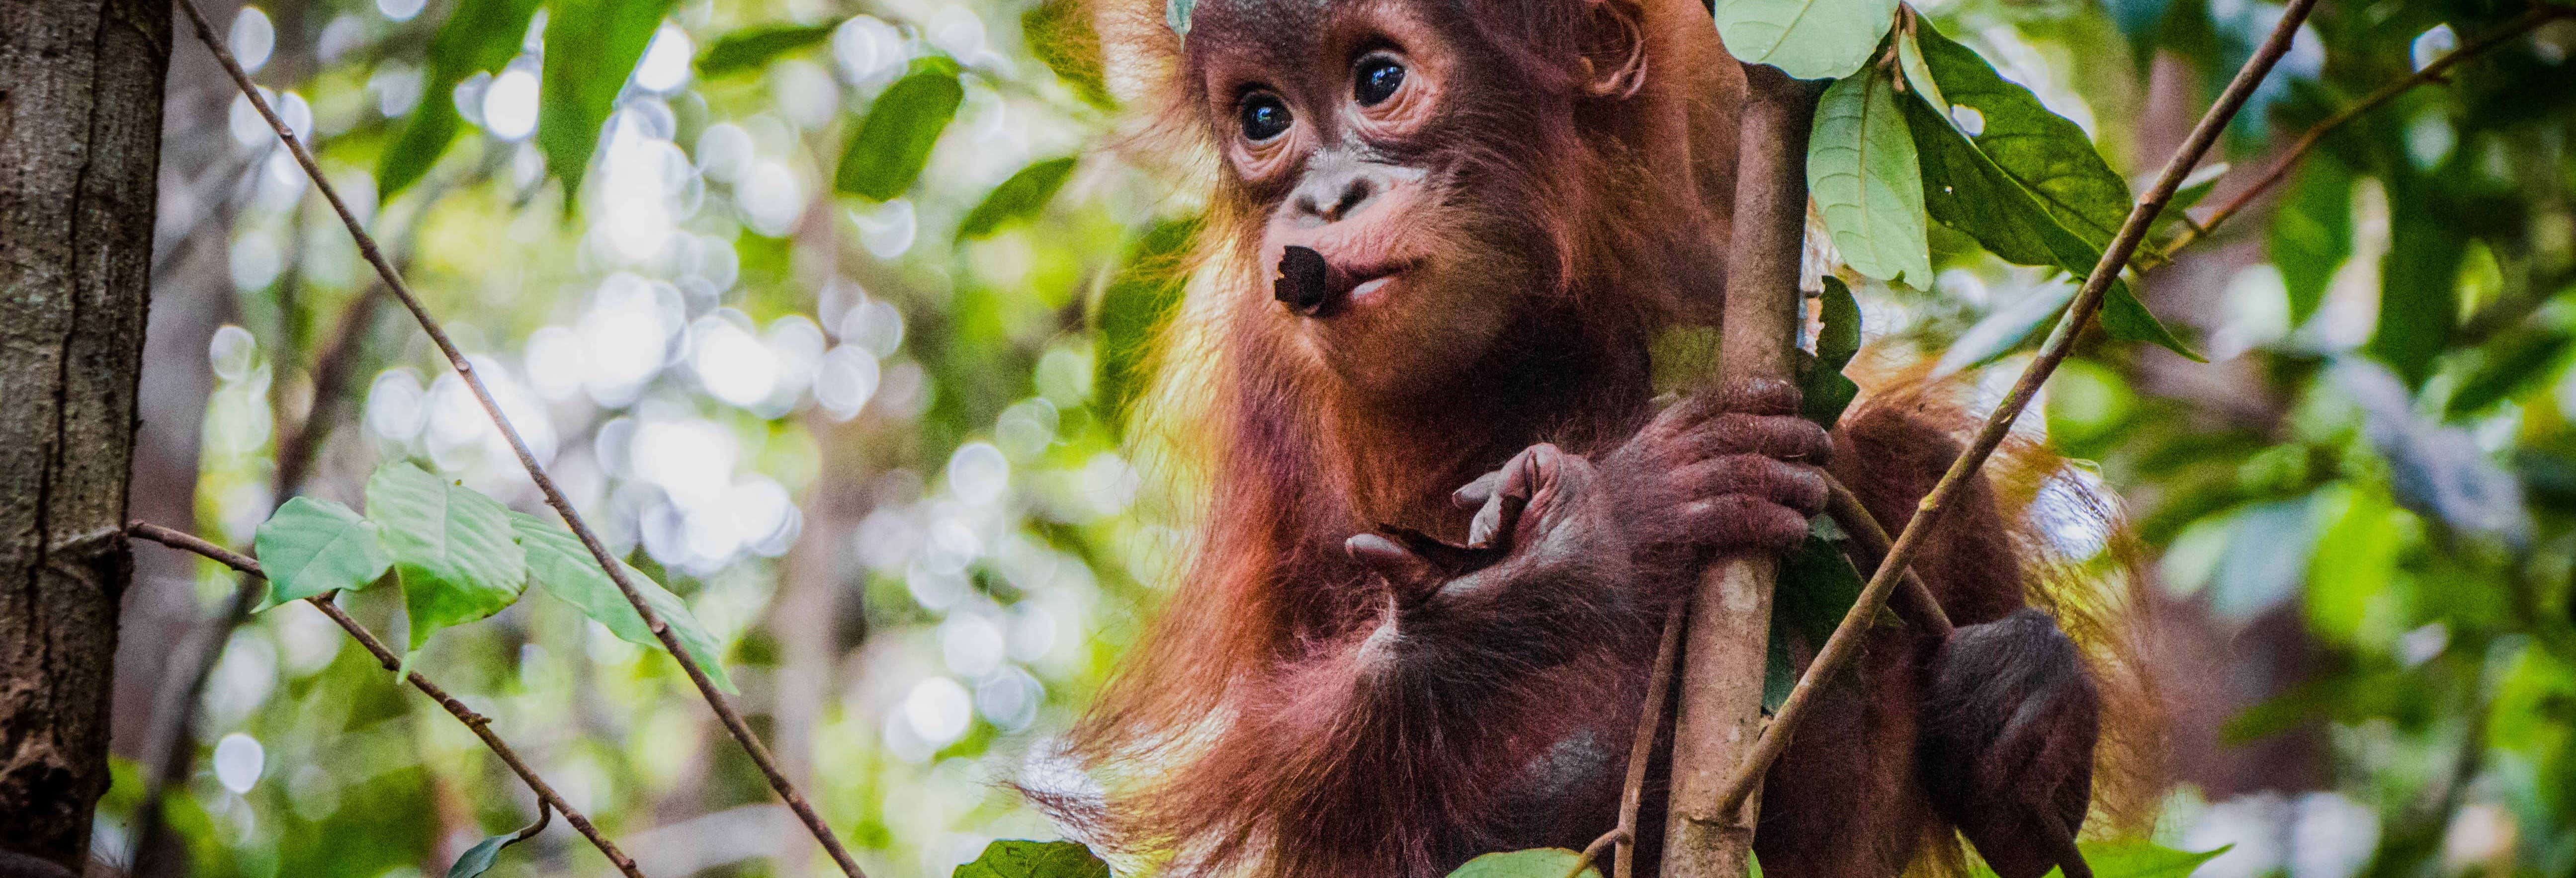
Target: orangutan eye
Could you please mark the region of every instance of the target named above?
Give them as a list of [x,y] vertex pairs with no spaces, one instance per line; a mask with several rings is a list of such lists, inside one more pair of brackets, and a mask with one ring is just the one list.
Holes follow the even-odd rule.
[[1278,96],[1262,91],[1245,98],[1240,109],[1240,122],[1243,135],[1247,140],[1258,142],[1270,140],[1286,132],[1292,124],[1292,117],[1288,108]]
[[1406,74],[1406,68],[1394,58],[1375,54],[1363,60],[1358,67],[1354,89],[1354,97],[1362,106],[1375,106],[1391,98],[1402,85]]

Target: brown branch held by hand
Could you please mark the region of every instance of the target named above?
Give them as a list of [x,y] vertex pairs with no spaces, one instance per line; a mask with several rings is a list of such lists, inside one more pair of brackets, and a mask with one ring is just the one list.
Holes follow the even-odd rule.
[[1886,601],[1911,558],[1953,498],[1993,454],[2047,378],[2070,353],[2079,331],[2100,311],[2111,283],[2137,250],[2152,222],[2289,46],[2296,31],[2314,7],[2316,0],[2290,0],[2274,29],[2237,74],[2135,206],[2034,359],[1986,421],[1974,441],[1919,503],[1917,512],[1889,548],[1858,599],[1818,653],[1725,788],[1719,808],[1737,807],[1748,798],[1786,746],[1816,689],[1839,672],[1857,651],[1859,636]]

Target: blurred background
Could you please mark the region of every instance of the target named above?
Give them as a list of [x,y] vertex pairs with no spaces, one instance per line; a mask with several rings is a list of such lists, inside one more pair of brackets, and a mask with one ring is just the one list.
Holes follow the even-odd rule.
[[[996,780],[1067,724],[1162,597],[1189,508],[1187,489],[1120,440],[1141,346],[1178,289],[1159,267],[1190,237],[1192,181],[1120,149],[1123,124],[1079,11],[1032,0],[680,0],[630,70],[593,71],[618,92],[584,168],[538,138],[542,70],[598,60],[545,57],[546,11],[515,0],[217,0],[206,10],[490,385],[537,453],[613,546],[680,594],[723,644],[741,707],[874,876],[943,876],[993,839],[1056,835]],[[2499,28],[2520,27],[2450,73],[2332,131],[2280,187],[2144,276],[2144,299],[2210,357],[2204,365],[2146,346],[2091,343],[2061,370],[2023,430],[2082,460],[2124,507],[2146,562],[2122,587],[2173,723],[2160,841],[2198,851],[2234,844],[2203,876],[2576,875],[2576,448],[2575,305],[2561,300],[2576,279],[2576,21],[2518,22],[2528,6],[2485,0],[2326,2],[2231,134],[2207,206],[2229,201],[2309,126]],[[334,216],[201,46],[183,37],[173,61],[133,513],[240,547],[283,498],[304,493],[355,504],[376,463],[412,458],[525,510],[537,494],[469,394],[376,281]],[[533,799],[464,728],[394,681],[309,605],[219,625],[237,580],[213,564],[145,547],[117,661],[116,785],[101,811],[97,850],[121,864],[141,840],[135,810],[196,644],[219,638],[152,875],[420,876],[534,815]],[[435,639],[416,665],[456,692],[655,875],[813,876],[829,868],[666,656],[623,642],[564,603],[533,600]],[[2090,134],[2133,180],[2155,171],[2280,11],[2262,0],[1935,0],[1921,10]],[[2070,280],[2001,263],[1935,227],[1936,290],[1858,289],[1876,356],[2010,380]],[[887,192],[853,142],[871,116],[924,118],[892,84],[950,64],[963,93],[916,179]],[[606,875],[602,859],[561,825],[503,854],[494,875]],[[381,587],[345,602],[380,634],[399,631],[400,600]],[[2069,531],[2081,553],[2129,552],[2128,541]]]

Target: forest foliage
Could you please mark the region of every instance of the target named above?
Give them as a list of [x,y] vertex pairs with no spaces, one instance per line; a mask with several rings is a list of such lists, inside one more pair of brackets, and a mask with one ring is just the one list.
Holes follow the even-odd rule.
[[[229,42],[407,276],[676,639],[795,767],[796,781],[874,875],[1092,876],[1110,868],[1054,832],[993,779],[1029,775],[1161,596],[1192,503],[1127,423],[1199,209],[1166,168],[1122,152],[1117,101],[1070,6],[1026,0],[320,0],[233,14]],[[2109,876],[2569,874],[2576,861],[2576,389],[2576,309],[2560,300],[2576,283],[2576,8],[2517,0],[2384,0],[2321,5],[2208,166],[2176,197],[2023,433],[2074,457],[2125,505],[2134,536],[2043,524],[2059,553],[2112,571],[2146,558],[2125,605],[2232,651],[2297,656],[2175,679],[2176,714],[2218,713],[2177,748],[2307,743],[2297,784],[2268,792],[2177,754],[2178,785],[2151,837],[2088,842],[2096,872]],[[198,875],[596,874],[599,857],[559,826],[519,839],[538,809],[470,732],[403,690],[304,600],[337,598],[485,716],[651,874],[816,875],[824,867],[607,573],[554,517],[449,365],[401,318],[334,339],[348,312],[387,307],[354,246],[244,100],[219,129],[173,135],[231,139],[238,166],[190,176],[198,223],[225,242],[236,322],[213,331],[193,531],[254,552],[270,579],[260,611],[226,645],[196,731],[205,764],[165,806]],[[2142,182],[2281,13],[2263,0],[1721,0],[1715,23],[1738,56],[1832,83],[1819,102],[1807,170],[1818,224],[1849,271],[1822,283],[1804,379],[1811,417],[1829,423],[1856,392],[1847,365],[1912,360],[2009,381],[2103,253]],[[1830,631],[1861,586],[1827,521],[1787,568],[1776,624]],[[1575,854],[1534,850],[1477,859],[1460,876],[1566,875]],[[101,817],[102,849],[123,850],[143,783],[126,761]],[[283,442],[317,440],[312,473],[277,486]],[[347,396],[346,423],[302,424],[324,393]],[[211,561],[196,586],[210,605],[234,585]],[[1776,654],[1765,703],[1776,706],[1795,670]],[[355,358],[355,381],[324,384],[331,352]]]

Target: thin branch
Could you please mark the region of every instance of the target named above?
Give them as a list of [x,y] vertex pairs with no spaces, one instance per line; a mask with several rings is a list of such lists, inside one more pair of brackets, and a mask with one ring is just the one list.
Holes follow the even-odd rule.
[[1987,420],[1975,440],[1919,503],[1918,509],[1871,576],[1860,597],[1822,647],[1726,788],[1719,811],[1742,803],[1787,745],[1806,706],[1824,680],[1833,678],[1857,651],[1859,636],[1884,603],[1898,578],[1953,498],[1989,459],[2048,377],[2070,353],[2080,329],[2100,311],[2111,283],[2135,252],[2152,222],[2288,47],[2317,0],[2290,0],[2274,29],[2204,116],[2146,193],[2142,195],[2035,358]]
[[[402,673],[406,681],[436,702],[481,739],[539,798],[541,812],[537,825],[521,832],[523,837],[544,826],[544,808],[553,808],[628,878],[643,878],[635,863],[537,774],[517,752],[491,730],[489,721],[416,671]],[[258,561],[187,533],[159,525],[139,521],[128,523],[128,534],[215,560],[251,577],[265,578]],[[402,658],[333,602],[334,592],[306,599],[360,643],[387,671],[400,671]]]
[[1632,834],[1627,828],[1615,828],[1592,841],[1579,855],[1578,858],[1563,878],[1580,878],[1585,871],[1592,868],[1605,848],[1615,844],[1622,848],[1627,847],[1632,840]]
[[2537,4],[2496,31],[2440,57],[2408,77],[2387,84],[2360,101],[2307,129],[2251,186],[2231,198],[2164,248],[2170,254],[2203,238],[2285,177],[2326,135],[2417,86],[2442,79],[2450,68],[2483,54],[2549,22],[2576,16],[2576,8],[2543,3]]
[[1649,771],[1653,748],[1663,725],[1663,711],[1670,698],[1670,689],[1679,652],[1687,605],[1677,602],[1668,612],[1634,734],[1616,826],[1602,838],[1615,837],[1614,878],[1632,878],[1635,835],[1643,799],[1643,787]]
[[659,614],[655,612],[615,558],[543,468],[470,363],[381,252],[378,246],[318,167],[316,161],[294,132],[281,121],[216,34],[193,0],[179,0],[200,40],[208,46],[256,110],[265,118],[339,216],[364,257],[378,272],[389,291],[405,306],[463,380],[509,445],[535,485],[683,670],[771,786],[849,878],[866,878],[863,872],[835,834],[780,769],[776,761],[739,712],[733,708]]
[[[1872,573],[1881,565],[1892,546],[1892,538],[1877,519],[1845,484],[1828,475],[1828,512],[1852,538],[1864,564]],[[1910,567],[1901,571],[1901,587],[1891,599],[1900,617],[1910,624],[1922,627],[1929,634],[1946,639],[1955,627],[1927,586]]]

